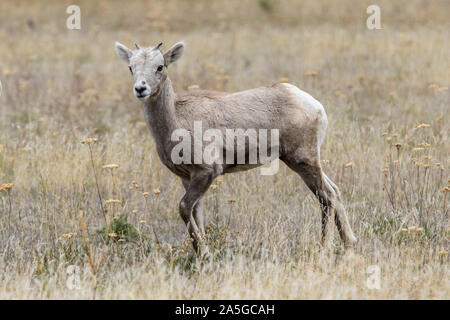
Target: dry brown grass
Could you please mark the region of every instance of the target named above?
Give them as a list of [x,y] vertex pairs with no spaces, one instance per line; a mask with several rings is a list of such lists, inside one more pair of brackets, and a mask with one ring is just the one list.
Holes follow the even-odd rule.
[[[0,102],[0,184],[13,183],[12,188],[0,191],[0,298],[307,298],[420,298],[449,299],[448,253],[448,156],[450,42],[449,1],[375,1],[381,8],[383,30],[371,31],[365,28],[367,6],[374,1],[228,1],[224,3],[203,1],[126,1],[77,1],[82,11],[82,30],[72,31],[65,29],[67,1],[52,2],[51,6],[45,1],[0,1],[0,79],[4,87]],[[283,166],[277,176],[259,176],[257,170],[227,177],[205,196],[209,242],[217,258],[207,266],[194,263],[185,227],[177,213],[177,203],[182,195],[182,185],[159,161],[139,103],[132,97],[131,80],[125,65],[114,55],[113,43],[116,39],[127,44],[153,45],[163,40],[166,47],[183,38],[188,46],[184,57],[169,70],[177,91],[196,85],[209,89],[233,91],[274,83],[285,77],[320,100],[326,108],[330,123],[322,154],[325,171],[341,188],[351,222],[359,242],[353,253],[344,254],[337,238],[334,253],[321,252],[318,247],[320,220],[318,204],[297,176]],[[121,213],[135,229],[128,239],[108,229],[104,238],[96,230],[113,226]],[[368,265],[381,267],[381,288],[373,291],[366,286]],[[80,266],[80,290],[70,290],[66,287],[68,265]],[[99,139],[92,147],[92,165],[88,146],[79,142],[89,136]],[[98,179],[98,190],[108,215],[102,215],[94,172]],[[101,168],[108,164],[118,164],[119,168]]]

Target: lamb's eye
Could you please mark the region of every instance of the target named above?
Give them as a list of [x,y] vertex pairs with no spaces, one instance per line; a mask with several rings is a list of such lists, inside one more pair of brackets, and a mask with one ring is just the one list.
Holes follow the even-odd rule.
[[163,69],[163,65],[159,65],[157,69],[158,72],[161,72]]
[[132,75],[133,73],[131,66],[129,66],[129,69],[131,73]]

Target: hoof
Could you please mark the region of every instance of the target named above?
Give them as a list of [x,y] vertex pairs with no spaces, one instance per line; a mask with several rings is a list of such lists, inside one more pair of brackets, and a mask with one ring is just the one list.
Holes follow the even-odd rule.
[[346,249],[348,248],[352,248],[357,244],[358,240],[354,235],[352,235],[344,241],[344,245]]
[[201,261],[208,262],[212,260],[212,257],[210,253],[208,248],[206,247],[201,250],[200,251],[197,255],[198,259]]

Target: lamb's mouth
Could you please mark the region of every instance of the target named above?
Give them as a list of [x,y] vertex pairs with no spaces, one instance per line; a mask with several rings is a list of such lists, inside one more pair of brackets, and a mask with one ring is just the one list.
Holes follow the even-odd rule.
[[143,94],[141,95],[136,95],[137,98],[142,101],[145,100],[149,97],[151,96],[148,94]]

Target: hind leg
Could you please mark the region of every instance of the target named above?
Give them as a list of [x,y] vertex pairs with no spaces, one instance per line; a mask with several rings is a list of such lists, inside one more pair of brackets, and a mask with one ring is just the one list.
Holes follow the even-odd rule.
[[336,211],[335,216],[335,222],[341,238],[344,242],[345,246],[349,247],[356,243],[357,241],[356,237],[355,237],[350,225],[345,209],[342,203],[340,191],[330,178],[329,179],[323,171],[321,171],[326,181],[328,182],[335,192],[337,198],[335,210]]
[[322,243],[324,247],[330,247],[333,237],[334,223],[336,223],[341,237],[346,247],[351,246],[356,240],[351,229],[343,206],[340,200],[339,190],[335,184],[324,174],[318,160],[308,160],[282,159],[289,167],[300,175],[308,187],[315,195],[318,199],[322,210]]

